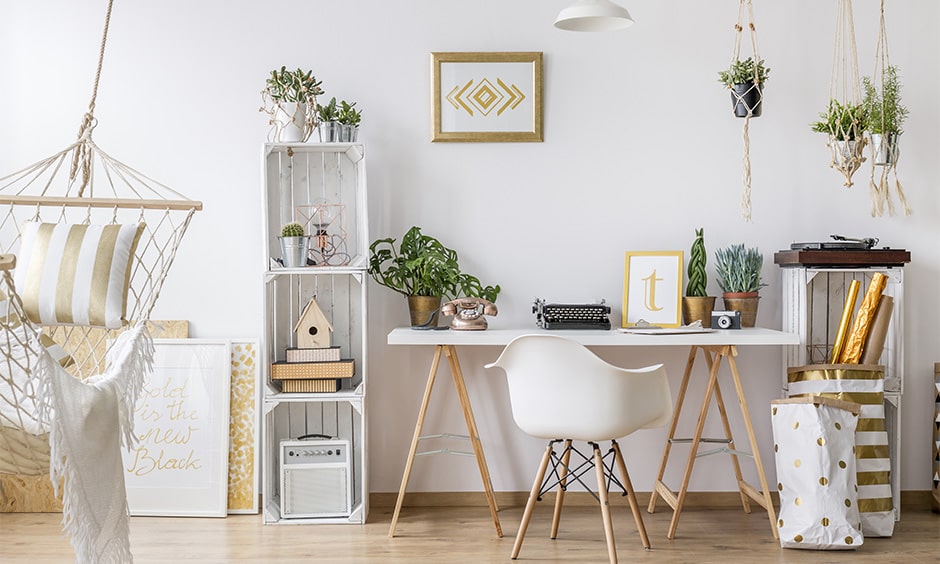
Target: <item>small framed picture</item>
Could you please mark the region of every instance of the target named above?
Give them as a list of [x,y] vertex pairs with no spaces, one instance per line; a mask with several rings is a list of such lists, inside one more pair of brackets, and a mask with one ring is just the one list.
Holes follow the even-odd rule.
[[432,54],[432,142],[445,141],[468,142],[542,142],[542,52],[439,52]]
[[627,251],[625,259],[622,327],[633,327],[642,319],[652,325],[664,327],[679,327],[681,323],[681,295],[683,256],[683,251]]

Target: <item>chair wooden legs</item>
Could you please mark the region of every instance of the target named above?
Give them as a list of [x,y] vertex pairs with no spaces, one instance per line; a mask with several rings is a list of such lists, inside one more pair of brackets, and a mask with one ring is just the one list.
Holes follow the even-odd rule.
[[565,488],[567,484],[567,477],[570,460],[571,448],[572,441],[568,438],[563,445],[565,449],[562,458],[562,463],[560,469],[560,479],[557,491],[551,530],[550,539],[556,539],[565,492]]
[[650,549],[651,545],[649,539],[639,508],[636,496],[630,479],[627,470],[619,445],[616,441],[612,441],[612,447],[615,452],[615,456],[622,478],[622,482],[626,490],[628,499],[638,530],[643,545],[646,549]]
[[593,443],[594,455],[594,460],[598,486],[598,492],[608,549],[610,564],[617,564],[617,556],[610,512],[606,479],[603,461],[598,444]]
[[529,496],[514,544],[511,556],[512,559],[516,559],[520,551],[527,527],[537,500],[547,467],[551,457],[552,449],[552,443],[549,443],[543,456]]

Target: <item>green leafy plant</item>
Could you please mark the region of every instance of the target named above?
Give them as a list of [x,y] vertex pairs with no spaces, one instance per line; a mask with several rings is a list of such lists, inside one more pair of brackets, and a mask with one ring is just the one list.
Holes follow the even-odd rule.
[[355,110],[354,107],[357,102],[349,103],[345,100],[341,101],[341,106],[336,119],[341,123],[345,125],[356,126],[361,122],[361,110]]
[[379,239],[370,244],[369,274],[379,284],[406,296],[440,296],[446,299],[454,299],[458,297],[479,297],[495,303],[501,286],[483,286],[477,277],[461,272],[456,251],[446,247],[436,238],[422,234],[419,227],[415,226],[407,231],[396,249],[394,238]]
[[861,137],[867,121],[865,108],[863,104],[855,104],[848,102],[844,104],[838,100],[833,98],[829,103],[827,110],[819,114],[820,120],[810,124],[812,131],[831,135],[840,141],[857,139]]
[[315,101],[316,96],[323,94],[323,90],[319,87],[323,82],[318,80],[312,74],[312,70],[304,71],[299,68],[295,70],[288,70],[283,65],[280,70],[273,70],[266,82],[265,92],[276,102],[310,103]]
[[305,230],[303,226],[299,223],[295,222],[289,222],[291,223],[284,224],[281,229],[281,237],[301,237],[305,235]]
[[[719,81],[723,83],[730,88],[736,84],[755,83],[764,84],[769,79],[770,68],[765,66],[763,59],[758,60],[755,67],[755,62],[752,56],[746,59],[734,61],[728,69],[719,72]],[[757,80],[755,82],[755,72]]]
[[718,284],[724,293],[738,293],[759,292],[760,288],[766,286],[761,280],[761,273],[763,261],[763,256],[756,247],[745,249],[744,244],[734,244],[726,248],[717,250],[715,255]]
[[691,247],[690,253],[690,257],[687,269],[688,281],[686,292],[686,297],[703,297],[707,296],[706,288],[707,284],[706,263],[707,259],[703,233],[704,229],[700,228],[695,230],[696,237]]
[[885,69],[881,93],[877,90],[870,77],[862,77],[864,96],[862,104],[866,117],[865,129],[874,134],[894,133],[900,135],[903,131],[902,126],[910,111],[901,103],[900,86],[897,66],[889,66]]
[[338,111],[336,98],[334,96],[327,105],[318,105],[317,112],[318,117],[321,122],[328,122],[337,121],[339,111]]

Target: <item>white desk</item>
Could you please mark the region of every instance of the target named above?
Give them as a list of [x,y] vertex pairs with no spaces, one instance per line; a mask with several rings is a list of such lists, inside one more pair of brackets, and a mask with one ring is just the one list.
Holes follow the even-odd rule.
[[[690,349],[658,475],[653,490],[648,510],[652,514],[658,495],[674,510],[667,538],[674,537],[700,442],[725,444],[717,451],[705,452],[700,455],[723,452],[731,455],[744,510],[750,512],[749,497],[766,509],[775,539],[777,534],[774,511],[738,371],[734,360],[738,346],[774,346],[799,344],[798,335],[762,328],[719,331],[707,333],[652,335],[622,333],[618,331],[573,330],[549,331],[536,328],[516,329],[488,329],[483,331],[417,330],[406,327],[393,329],[386,338],[389,345],[427,345],[436,347],[388,535],[393,537],[410,475],[431,393],[442,353],[447,356],[480,472],[488,504],[498,536],[502,536],[492,484],[455,346],[504,346],[519,335],[545,333],[564,336],[587,346],[682,346]],[[744,453],[736,450],[718,382],[718,373],[723,359],[729,365],[760,483],[760,491],[743,480],[738,457]],[[693,437],[689,439],[677,439],[675,433],[696,356],[698,350],[703,352],[709,373],[709,378]],[[662,481],[673,443],[689,443],[691,448],[680,488],[677,493],[672,492]],[[726,437],[719,439],[702,439],[707,412],[713,396],[716,401]]]

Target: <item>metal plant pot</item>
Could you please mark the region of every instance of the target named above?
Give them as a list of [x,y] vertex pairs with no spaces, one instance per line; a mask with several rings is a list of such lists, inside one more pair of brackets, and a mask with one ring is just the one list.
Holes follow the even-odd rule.
[[757,292],[751,292],[729,293],[727,292],[723,294],[723,298],[725,309],[731,311],[741,311],[741,327],[755,327],[758,308],[759,296]]
[[284,268],[294,268],[307,266],[307,260],[309,249],[309,236],[297,236],[293,237],[279,237],[282,257],[281,261]]
[[899,156],[899,133],[890,132],[885,134],[871,134],[874,153],[875,165],[884,166],[896,164]]
[[748,117],[749,109],[751,117],[760,117],[762,109],[762,91],[763,85],[750,82],[749,83],[735,84],[732,89],[731,96],[733,109],[736,117],[743,118]]
[[340,140],[342,126],[339,122],[333,121],[321,122],[318,127],[321,142],[339,142]]
[[407,296],[411,322],[412,327],[436,327],[438,324],[439,311],[441,306],[442,297],[438,296]]
[[356,142],[357,140],[359,127],[356,125],[349,125],[343,124],[339,126],[339,142]]
[[716,298],[715,296],[696,297],[682,296],[682,315],[684,324],[689,325],[697,320],[701,322],[703,327],[710,327],[712,314]]

